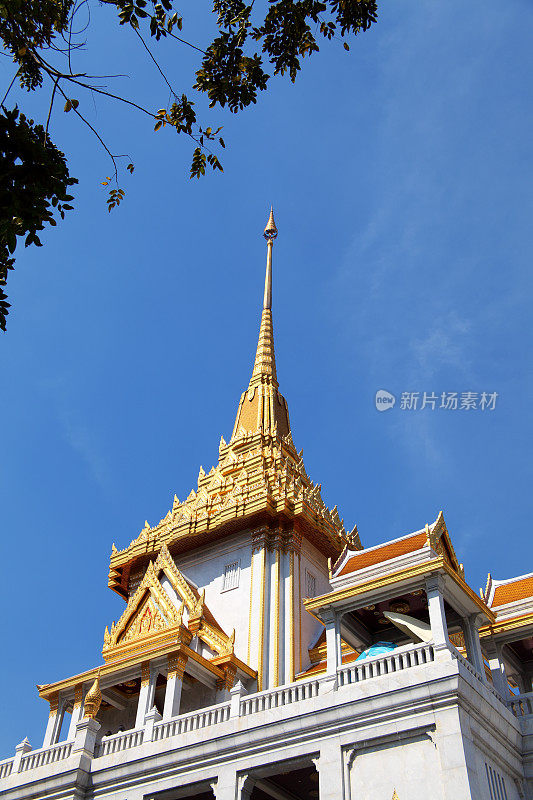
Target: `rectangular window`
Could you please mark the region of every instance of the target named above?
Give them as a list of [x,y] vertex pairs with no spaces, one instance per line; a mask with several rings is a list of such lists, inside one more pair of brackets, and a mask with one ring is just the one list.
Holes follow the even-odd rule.
[[316,597],[316,580],[315,575],[307,570],[305,572],[305,585],[306,597],[311,598]]
[[236,561],[228,564],[224,567],[224,574],[222,591],[227,591],[238,587],[239,583],[240,565],[240,561]]

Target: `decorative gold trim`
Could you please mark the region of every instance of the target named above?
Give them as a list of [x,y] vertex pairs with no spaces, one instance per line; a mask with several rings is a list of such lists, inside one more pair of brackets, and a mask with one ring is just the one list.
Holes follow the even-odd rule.
[[529,613],[524,615],[500,620],[496,619],[491,625],[485,626],[479,629],[479,636],[485,638],[488,636],[499,634],[525,627],[533,625],[533,613]]
[[58,693],[49,697],[50,710],[49,711],[49,717],[53,717],[57,714],[59,705],[59,695]]
[[146,660],[141,663],[141,687],[147,686],[149,684],[150,676],[150,661]]
[[83,683],[78,683],[75,687],[74,700],[72,714],[74,714],[74,711],[80,708],[82,704],[83,698]]
[[167,679],[175,674],[179,680],[183,680],[186,666],[188,659],[188,655],[180,651],[176,651],[168,654],[167,659],[168,668]]
[[265,610],[265,600],[266,588],[265,583],[266,561],[267,552],[264,544],[261,551],[260,574],[260,602],[259,625],[259,641],[258,664],[258,672],[257,685],[258,691],[262,691],[264,676],[264,642]]
[[280,581],[280,550],[277,546],[274,552],[274,583],[273,587],[274,599],[274,623],[273,646],[273,683],[274,687],[279,686],[279,674],[280,638],[280,592],[281,588]]

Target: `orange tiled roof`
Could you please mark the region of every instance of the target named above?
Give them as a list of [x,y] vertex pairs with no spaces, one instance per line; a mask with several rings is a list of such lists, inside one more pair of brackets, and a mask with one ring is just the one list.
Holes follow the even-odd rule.
[[364,550],[359,552],[350,558],[338,575],[344,575],[394,558],[417,550],[424,546],[427,540],[426,531],[408,536],[395,542],[389,543],[366,552]]
[[533,577],[528,577],[496,587],[491,605],[492,607],[499,606],[519,600],[526,599],[533,596]]

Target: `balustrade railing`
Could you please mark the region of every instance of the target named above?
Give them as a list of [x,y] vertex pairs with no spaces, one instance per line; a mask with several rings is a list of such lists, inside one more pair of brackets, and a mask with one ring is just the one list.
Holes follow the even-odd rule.
[[533,714],[533,692],[531,693],[518,695],[508,700],[507,704],[516,717],[525,717]]
[[[319,695],[321,682],[330,680],[332,676],[321,675],[311,678],[242,697],[237,704],[233,706],[233,700],[197,710],[155,724],[148,734],[152,741],[159,741],[191,731],[201,730],[230,720],[230,712],[243,717],[313,698]],[[398,648],[386,654],[370,658],[341,667],[337,674],[339,688],[345,687],[374,678],[399,672],[414,667],[430,663],[436,659],[432,642]],[[95,750],[95,758],[137,747],[142,744],[149,729],[141,728],[104,736]],[[72,750],[73,742],[61,742],[49,748],[33,751],[23,756],[20,765],[21,772],[67,758]],[[533,693],[510,700],[507,704],[518,717],[533,713]],[[481,677],[470,663],[452,646],[452,654],[464,667],[481,681]],[[8,777],[12,770],[13,758],[0,762],[0,778]]]
[[140,745],[143,741],[144,729],[140,728],[103,737],[95,755],[99,757],[131,748]]
[[12,758],[4,760],[0,762],[0,779],[7,778],[11,774],[14,758]]
[[161,722],[154,725],[153,736],[153,740],[156,741],[193,730],[198,730],[216,724],[227,721],[230,714],[230,702],[221,703],[216,705],[178,716],[166,722]]
[[385,655],[368,658],[360,662],[355,662],[338,670],[338,675],[339,686],[345,686],[369,679],[398,672],[408,668],[425,664],[434,661],[434,650],[432,644],[423,644],[412,647],[399,648]]
[[302,700],[314,697],[318,695],[319,687],[319,679],[283,686],[272,690],[268,690],[245,697],[240,703],[240,716],[244,716],[262,711],[287,705]]
[[61,742],[48,748],[31,751],[22,757],[19,769],[19,772],[22,772],[33,769],[59,761],[68,758],[71,753],[73,745],[72,741],[68,742]]

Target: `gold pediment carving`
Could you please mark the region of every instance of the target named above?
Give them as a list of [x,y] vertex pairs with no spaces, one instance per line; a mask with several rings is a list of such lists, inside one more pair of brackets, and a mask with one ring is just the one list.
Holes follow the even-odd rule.
[[149,635],[165,628],[169,627],[168,622],[151,596],[149,594],[139,607],[136,613],[120,638],[118,642],[123,643]]
[[[191,635],[195,634],[207,644],[217,655],[233,652],[234,636],[228,637],[218,625],[205,605],[205,592],[199,593],[195,590],[176,566],[166,546],[164,544],[155,562],[150,562],[144,576],[135,592],[130,598],[126,608],[117,623],[113,623],[110,630],[105,629],[103,653],[105,660],[112,660],[132,646],[140,645],[136,649],[142,649],[143,643],[152,644],[154,639],[162,637],[166,641],[165,633],[190,641]],[[185,607],[188,613],[189,624],[186,628],[182,621]],[[162,582],[166,576],[173,591],[165,589]],[[180,605],[176,606],[176,598]]]

